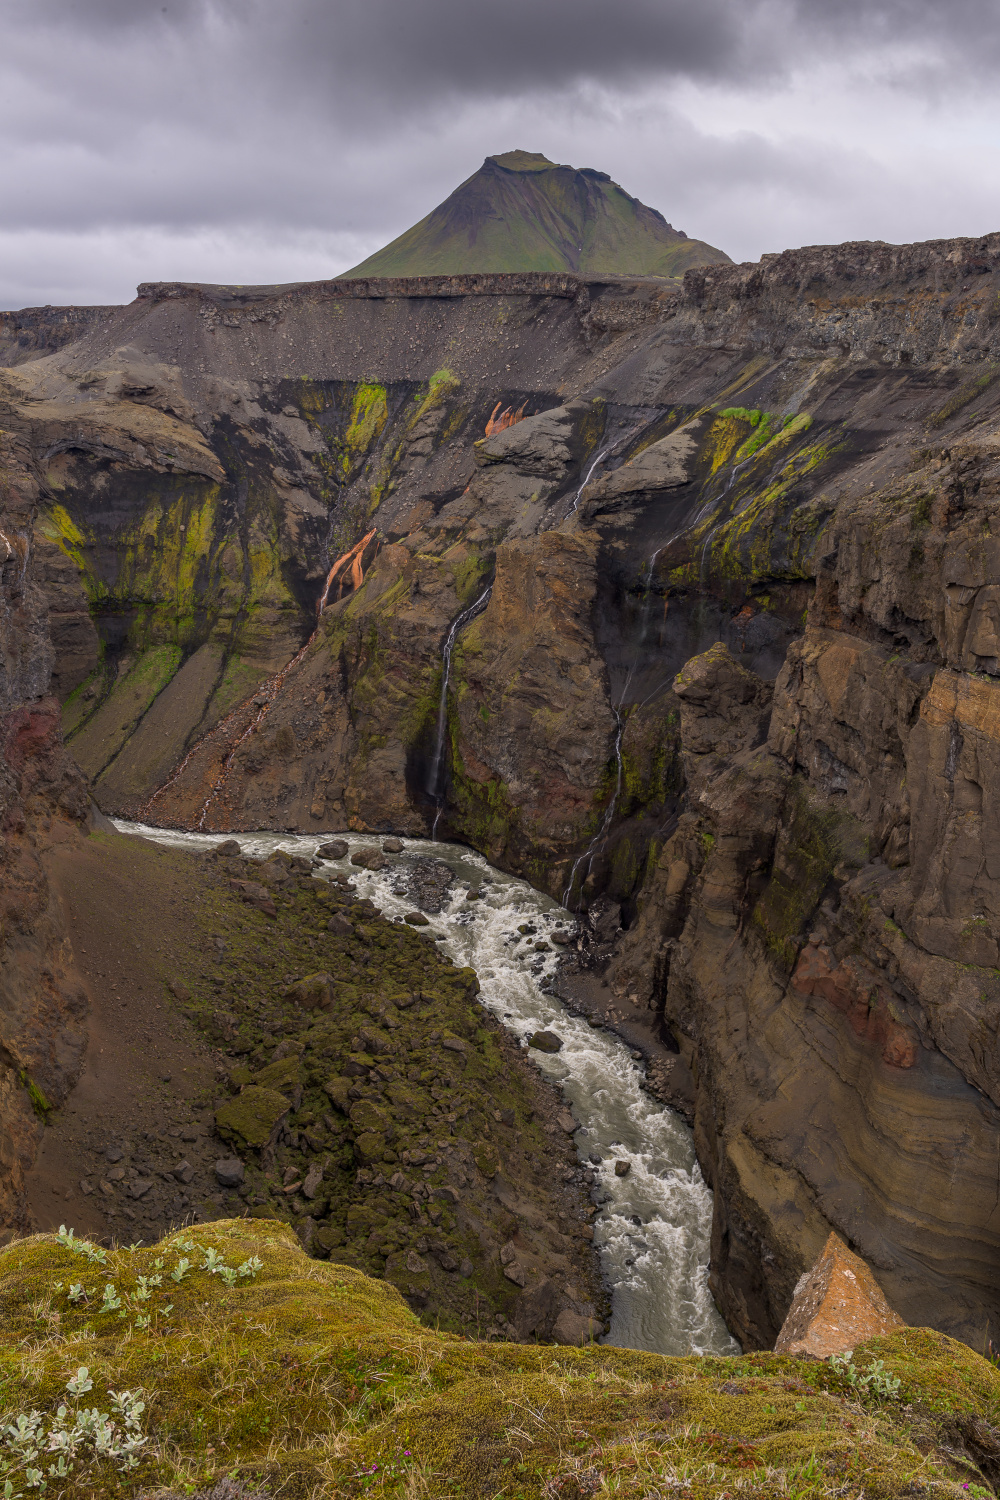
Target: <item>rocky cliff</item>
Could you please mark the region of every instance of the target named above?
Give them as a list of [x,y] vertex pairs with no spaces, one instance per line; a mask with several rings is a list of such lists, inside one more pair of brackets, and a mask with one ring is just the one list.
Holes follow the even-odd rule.
[[579,905],[607,895],[624,924],[606,974],[614,995],[665,1028],[691,1076],[699,1154],[716,1191],[713,1285],[734,1331],[749,1345],[773,1341],[799,1276],[835,1229],[875,1266],[895,1309],[979,1345],[995,1327],[998,920],[991,796],[1000,571],[994,555],[1000,236],[914,246],[846,245],[691,271],[677,290],[658,282],[520,275],[234,289],[159,284],[67,349],[3,373],[4,423],[36,464],[45,500],[35,528],[69,743],[105,810],[204,828],[337,827],[447,832]]
[[78,1073],[85,1040],[86,997],[75,969],[59,902],[50,886],[42,858],[47,848],[77,841],[90,807],[85,780],[63,748],[58,703],[50,694],[53,654],[47,631],[48,600],[38,583],[32,537],[39,487],[32,454],[8,432],[0,432],[0,1228],[24,1231],[30,1223],[25,1196],[25,1174],[34,1158],[47,1111],[64,1101]]

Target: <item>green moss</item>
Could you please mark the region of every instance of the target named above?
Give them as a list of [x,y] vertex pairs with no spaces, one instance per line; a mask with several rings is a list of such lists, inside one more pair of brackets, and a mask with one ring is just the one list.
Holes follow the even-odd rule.
[[32,1108],[39,1118],[45,1121],[52,1106],[43,1091],[35,1081],[25,1071],[21,1071],[20,1076],[21,1085],[27,1089]]
[[1000,372],[1000,366],[991,366],[986,372],[972,380],[964,383],[927,419],[928,427],[934,429],[942,426],[966,406],[987,390]]
[[223,1139],[236,1141],[257,1149],[267,1144],[279,1123],[288,1112],[289,1102],[283,1095],[271,1088],[252,1085],[243,1089],[239,1095],[220,1106],[215,1115],[216,1126]]
[[849,816],[815,805],[806,783],[796,777],[790,786],[771,875],[767,885],[753,912],[753,922],[763,935],[768,947],[786,968],[793,968],[798,952],[798,939],[819,902],[836,867],[842,863],[858,867],[865,857],[860,826]]
[[[546,1348],[464,1339],[422,1328],[391,1284],[374,1282],[349,1265],[308,1261],[288,1229],[275,1222],[225,1221],[176,1233],[151,1249],[112,1250],[98,1267],[53,1236],[37,1236],[0,1250],[0,1393],[6,1418],[29,1407],[50,1413],[64,1397],[67,1379],[84,1363],[94,1384],[86,1402],[109,1411],[111,1391],[142,1390],[147,1402],[141,1467],[125,1480],[101,1466],[60,1489],[66,1500],[167,1488],[189,1493],[227,1475],[297,1500],[360,1496],[452,1495],[467,1500],[609,1493],[631,1500],[672,1492],[704,1500],[745,1493],[772,1499],[846,1494],[889,1500],[920,1492],[946,1500],[968,1500],[970,1483],[988,1489],[961,1441],[963,1419],[1000,1425],[1000,1377],[993,1366],[960,1344],[929,1330],[907,1329],[855,1349],[853,1363],[862,1370],[878,1359],[902,1383],[898,1401],[860,1400],[833,1365],[760,1353],[719,1358],[673,1358],[608,1346]],[[261,1269],[230,1288],[206,1269],[210,1251],[233,1268],[257,1258]],[[383,1215],[370,1203],[358,1220],[393,1238]],[[114,1286],[123,1311],[99,1312],[106,1284]],[[67,1300],[71,1282],[89,1291],[89,1302]],[[162,1277],[143,1301],[140,1277]],[[148,1328],[136,1326],[141,1307],[152,1316]],[[172,1278],[182,1259],[189,1265],[179,1281]]]
[[491,559],[471,549],[467,557],[454,566],[454,584],[455,590],[462,605],[467,607],[482,593],[484,583],[492,565]]

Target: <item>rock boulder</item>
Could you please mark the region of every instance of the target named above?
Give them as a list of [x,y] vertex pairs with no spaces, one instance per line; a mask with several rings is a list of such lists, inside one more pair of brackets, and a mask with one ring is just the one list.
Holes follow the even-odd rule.
[[857,1345],[873,1337],[888,1334],[904,1325],[903,1321],[890,1307],[872,1273],[864,1261],[852,1253],[836,1233],[831,1233],[819,1261],[798,1281],[790,1309],[776,1341],[775,1352],[796,1357],[811,1355],[822,1358],[852,1350]]

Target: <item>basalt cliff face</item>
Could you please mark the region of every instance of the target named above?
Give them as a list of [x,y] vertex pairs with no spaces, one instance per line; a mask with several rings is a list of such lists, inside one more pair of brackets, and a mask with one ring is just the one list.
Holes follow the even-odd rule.
[[23,1232],[31,1225],[25,1198],[25,1174],[35,1157],[46,1111],[64,1101],[78,1074],[85,1041],[86,997],[74,966],[61,909],[48,880],[42,857],[48,848],[77,841],[90,804],[85,780],[63,747],[58,702],[50,693],[53,654],[47,628],[48,601],[37,580],[31,541],[39,490],[32,454],[7,432],[0,434],[0,1227]]
[[69,745],[105,811],[205,829],[356,827],[455,836],[577,906],[611,901],[609,992],[668,1030],[692,1079],[698,1153],[717,1196],[712,1285],[734,1332],[750,1346],[772,1343],[796,1285],[834,1228],[874,1266],[896,1312],[981,1345],[997,1325],[1000,925],[993,785],[1000,687],[1000,557],[997,553],[1000,236],[905,247],[849,244],[687,272],[683,285],[528,274],[325,283],[253,290],[157,284],[67,348],[2,373],[3,424],[41,486],[34,542]]

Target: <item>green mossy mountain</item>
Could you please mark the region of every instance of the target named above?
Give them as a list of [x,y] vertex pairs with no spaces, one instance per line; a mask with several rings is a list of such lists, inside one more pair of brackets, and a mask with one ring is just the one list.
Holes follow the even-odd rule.
[[481,168],[420,222],[346,274],[351,277],[404,276],[482,272],[575,272],[587,275],[655,275],[678,278],[691,266],[731,262],[725,253],[674,229],[660,214],[629,195],[604,172],[552,163],[541,154],[517,150],[486,158]]

